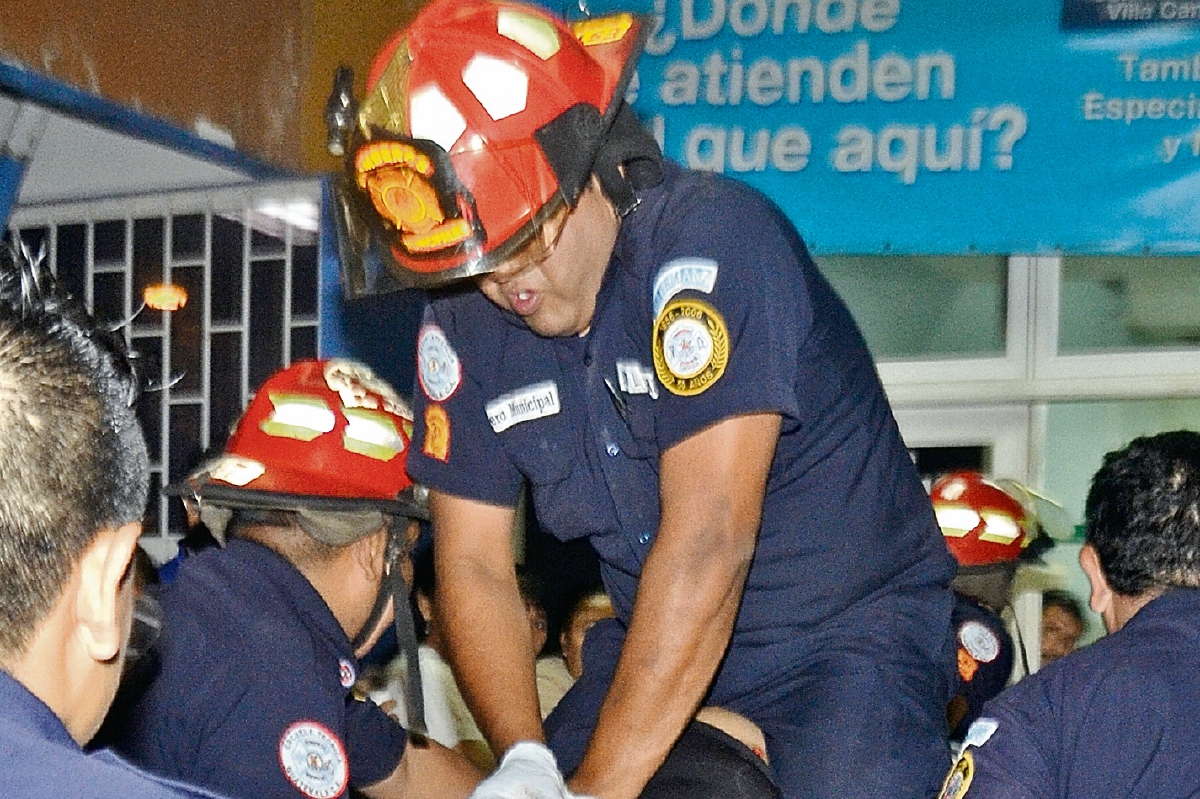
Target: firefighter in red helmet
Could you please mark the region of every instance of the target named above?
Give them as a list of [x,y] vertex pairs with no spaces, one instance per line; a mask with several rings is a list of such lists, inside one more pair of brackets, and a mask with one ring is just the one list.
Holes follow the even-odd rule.
[[[947,708],[952,740],[961,741],[987,701],[1004,690],[1013,671],[1015,646],[1000,613],[1011,604],[1010,589],[1017,566],[1034,536],[1036,521],[1024,504],[1000,484],[975,471],[958,471],[939,478],[931,488],[931,499],[948,548],[960,565],[953,586],[957,598],[953,618],[957,647],[959,688]],[[1022,666],[1028,674],[1028,663]]]
[[[430,488],[441,614],[450,657],[476,719],[495,752],[511,751],[480,797],[502,797],[521,785],[535,797],[562,797],[564,769],[571,792],[609,799],[634,799],[705,701],[752,718],[765,732],[772,769],[785,795],[906,798],[935,792],[945,767],[944,715],[952,669],[949,581],[954,568],[859,331],[791,225],[765,197],[743,184],[669,163],[623,101],[651,22],[628,13],[567,22],[537,6],[502,0],[434,0],[382,50],[361,105],[344,95],[330,107],[345,168],[338,183],[341,262],[349,292],[416,284],[432,290],[417,339],[416,417],[410,471]],[[540,528],[559,539],[590,538],[617,618],[594,625],[584,644],[584,675],[542,727],[529,642],[513,569],[512,510],[526,484]],[[875,674],[869,685],[848,675]]]
[[259,388],[220,456],[189,480],[203,517],[223,546],[189,557],[162,598],[167,631],[158,650],[158,673],[139,699],[112,722],[116,748],[151,771],[211,788],[230,797],[345,797],[352,789],[369,797],[429,796],[466,797],[480,777],[459,755],[423,739],[419,683],[413,683],[409,735],[377,706],[353,697],[358,656],[371,647],[394,617],[400,641],[416,651],[401,564],[415,535],[414,519],[423,513],[405,468],[411,433],[411,411],[392,389],[361,364],[343,360],[307,360],[278,371]]

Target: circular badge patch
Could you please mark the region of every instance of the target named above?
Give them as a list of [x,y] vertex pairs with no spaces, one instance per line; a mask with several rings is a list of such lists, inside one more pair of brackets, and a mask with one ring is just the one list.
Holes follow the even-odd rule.
[[984,625],[978,622],[971,621],[964,624],[959,628],[957,636],[960,643],[970,656],[982,663],[990,663],[998,657],[1000,650],[1000,643],[995,634]]
[[345,659],[339,660],[339,671],[340,683],[344,688],[348,688],[352,686],[356,679],[356,671],[353,664]]
[[458,357],[442,330],[435,324],[426,324],[420,329],[417,345],[418,373],[419,382],[426,396],[434,402],[442,402],[453,395],[461,383],[462,376],[461,367]]
[[313,799],[334,799],[345,791],[348,781],[347,759],[343,745],[337,737],[321,724],[311,721],[294,723],[284,732],[279,745],[280,764],[288,780],[304,795]]
[[729,357],[728,334],[724,320],[715,308],[700,300],[678,299],[666,304],[655,323],[652,338],[653,359],[658,380],[675,395],[690,396],[703,392],[723,376]]

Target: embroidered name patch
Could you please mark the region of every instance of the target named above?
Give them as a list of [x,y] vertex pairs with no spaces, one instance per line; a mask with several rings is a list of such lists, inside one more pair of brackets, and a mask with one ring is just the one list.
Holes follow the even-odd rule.
[[681,298],[668,303],[656,320],[652,336],[652,351],[656,375],[667,390],[677,395],[690,396],[700,394],[716,382],[724,373],[729,357],[728,335],[725,323],[718,311],[706,302]]
[[710,259],[690,258],[682,258],[671,261],[660,268],[653,285],[653,313],[656,318],[670,299],[680,292],[686,290],[700,291],[707,294],[712,292],[718,272],[718,264]]
[[442,330],[436,324],[425,324],[420,330],[417,344],[418,376],[421,387],[428,398],[435,402],[441,402],[451,397],[461,384],[462,375],[460,362],[456,353]]
[[332,799],[342,794],[346,788],[348,780],[347,758],[341,742],[332,732],[317,722],[305,721],[293,724],[284,732],[279,745],[279,757],[281,766],[287,779],[304,795],[313,799]]
[[558,414],[561,409],[556,385],[552,380],[526,387],[497,398],[486,405],[486,411],[489,422],[494,432],[499,433],[517,424]]

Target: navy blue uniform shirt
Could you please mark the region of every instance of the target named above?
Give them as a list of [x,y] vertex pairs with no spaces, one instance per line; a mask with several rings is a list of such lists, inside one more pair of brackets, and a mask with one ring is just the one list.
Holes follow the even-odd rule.
[[983,797],[987,799],[1095,799],[1102,796],[1129,799],[1168,799],[1200,796],[1200,590],[1175,590],[1147,604],[1119,631],[1054,663],[1015,685],[988,704],[966,737],[968,745],[943,790],[944,797]]
[[274,551],[244,540],[232,540],[225,550],[211,550],[186,559],[175,582],[162,594],[166,631],[160,643],[160,672],[141,699],[114,725],[115,745],[125,756],[151,771],[215,789],[237,798],[294,797],[325,799],[348,796],[350,787],[370,786],[393,773],[406,745],[403,729],[374,704],[355,700],[349,691],[357,674],[351,643],[320,595],[300,572]]
[[[668,164],[665,182],[643,194],[640,206],[623,220],[599,295],[589,335],[543,339],[474,290],[434,296],[418,336],[417,429],[408,467],[415,479],[450,494],[512,507],[523,477],[529,481],[540,526],[562,540],[588,536],[600,556],[605,583],[620,619],[630,619],[638,578],[659,526],[659,456],[674,444],[726,418],[763,411],[782,415],[782,429],[766,489],[760,534],[723,677],[731,691],[746,690],[789,659],[778,651],[804,645],[796,636],[875,596],[946,586],[955,570],[912,462],[901,440],[866,346],[844,305],[819,273],[791,224],[762,195],[747,186],[706,173],[687,172]],[[936,651],[948,636],[949,592],[912,631]],[[696,373],[669,390],[661,376]],[[664,340],[655,363],[655,326]]]
[[0,795],[8,799],[146,799],[217,799],[213,794],[143,772],[108,751],[84,753],[52,710],[8,674],[0,671],[0,780]]

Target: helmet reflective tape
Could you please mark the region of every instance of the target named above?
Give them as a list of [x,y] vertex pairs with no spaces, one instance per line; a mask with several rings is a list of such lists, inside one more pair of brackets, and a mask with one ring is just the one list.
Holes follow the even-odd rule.
[[267,435],[310,441],[334,429],[336,419],[332,410],[327,403],[320,399],[298,394],[276,394],[272,393],[268,395],[273,407],[271,414],[261,423],[261,428]]
[[936,508],[936,517],[944,535],[954,537],[961,537],[966,535],[977,527],[981,520],[980,515],[975,511],[966,507],[943,507]]
[[348,408],[343,411],[347,419],[347,425],[343,433],[343,446],[349,451],[364,455],[382,461],[388,461],[405,450],[405,444],[396,427],[392,417],[381,412]]
[[463,81],[493,120],[498,121],[525,110],[528,96],[528,76],[522,69],[507,62],[487,55],[476,55],[465,67],[462,76]]
[[545,61],[557,54],[561,46],[561,41],[555,27],[545,19],[513,9],[500,9],[497,15],[497,31],[503,36],[521,45]]
[[995,512],[985,512],[980,514],[985,524],[984,530],[979,536],[981,540],[1005,544],[1010,543],[1022,534],[1022,529],[1011,515]]

